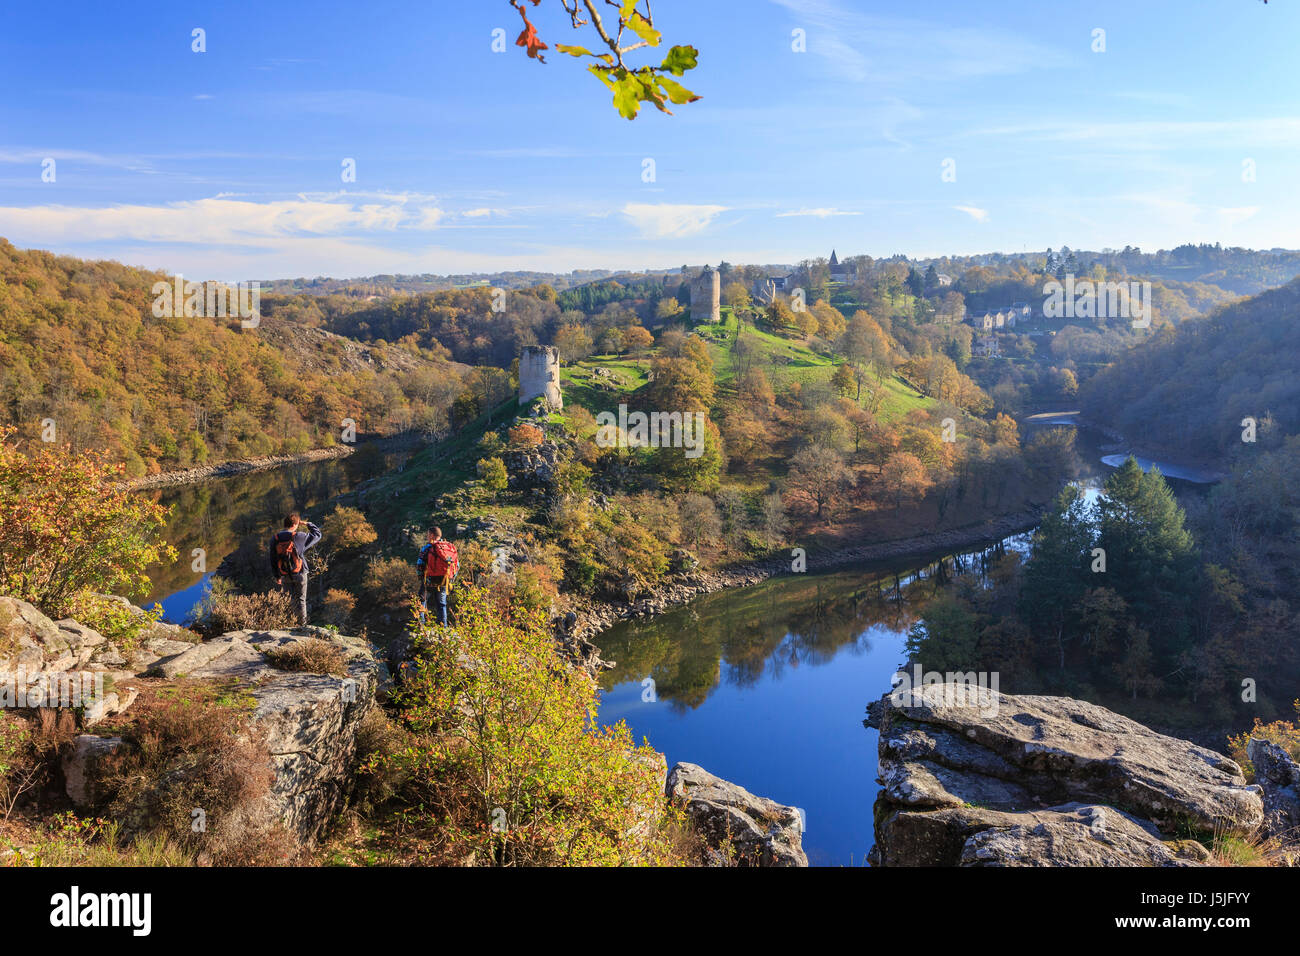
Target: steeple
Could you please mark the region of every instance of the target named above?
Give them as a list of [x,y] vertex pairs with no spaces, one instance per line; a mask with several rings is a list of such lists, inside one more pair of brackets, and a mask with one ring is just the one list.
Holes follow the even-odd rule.
[[833,267],[839,264],[835,250],[833,248],[832,254],[829,261],[829,265]]

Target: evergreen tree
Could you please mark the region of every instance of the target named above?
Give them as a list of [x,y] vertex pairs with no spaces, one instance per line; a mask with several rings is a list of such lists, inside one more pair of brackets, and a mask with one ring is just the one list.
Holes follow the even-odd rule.
[[1132,610],[1135,620],[1150,628],[1153,653],[1165,660],[1180,649],[1188,630],[1187,610],[1195,597],[1197,557],[1194,540],[1184,526],[1185,515],[1158,469],[1145,473],[1132,456],[1106,481],[1102,498],[1098,501],[1099,547],[1105,550],[1107,585],[1121,595]]
[[1052,643],[1061,669],[1066,667],[1066,645],[1075,634],[1077,604],[1092,584],[1091,553],[1096,531],[1094,520],[1078,486],[1068,485],[1058,495],[1034,536],[1031,556],[1026,566],[1020,600],[1020,614],[1030,629]]

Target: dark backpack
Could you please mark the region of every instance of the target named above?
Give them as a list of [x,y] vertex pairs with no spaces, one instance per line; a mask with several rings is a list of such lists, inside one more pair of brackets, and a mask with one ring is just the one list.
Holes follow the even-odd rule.
[[281,531],[276,534],[273,540],[274,562],[278,576],[295,575],[302,573],[304,569],[304,563],[295,546],[295,536],[293,532],[287,531]]

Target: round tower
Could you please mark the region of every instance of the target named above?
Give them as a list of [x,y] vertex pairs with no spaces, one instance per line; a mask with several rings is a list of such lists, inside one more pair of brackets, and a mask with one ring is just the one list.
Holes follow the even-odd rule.
[[552,409],[558,411],[563,408],[560,384],[560,363],[557,349],[553,346],[524,346],[519,357],[519,405],[525,405],[542,396]]
[[691,303],[690,314],[692,322],[719,322],[721,318],[720,311],[720,275],[707,264],[704,269],[691,285]]

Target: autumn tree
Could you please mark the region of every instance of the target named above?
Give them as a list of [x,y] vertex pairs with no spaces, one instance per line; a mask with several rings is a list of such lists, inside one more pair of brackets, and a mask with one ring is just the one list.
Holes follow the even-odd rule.
[[735,311],[742,311],[750,308],[752,301],[750,294],[743,284],[739,282],[731,282],[723,289],[721,299],[723,304],[727,305]]
[[560,358],[565,362],[573,362],[584,358],[591,354],[593,343],[590,333],[583,326],[575,324],[568,324],[561,327],[555,334],[554,344],[559,352]]
[[650,332],[640,325],[632,325],[623,330],[623,345],[631,353],[635,355],[641,354],[653,344],[654,339]]
[[117,486],[123,468],[106,464],[101,456],[42,446],[26,455],[10,443],[14,430],[0,427],[0,592],[28,601],[56,618],[65,616],[71,601],[85,591],[134,597],[146,593],[150,582],[144,571],[148,566],[177,559],[177,552],[160,537],[169,509]]
[[848,364],[842,364],[836,367],[831,379],[831,384],[839,396],[846,396],[855,389],[856,377]]
[[826,504],[834,499],[843,489],[856,484],[856,476],[845,464],[840,454],[832,448],[822,445],[812,444],[802,449],[793,456],[788,476],[791,486],[811,498],[816,505],[816,517],[821,518]]
[[890,456],[883,466],[881,474],[881,482],[884,488],[893,499],[896,510],[900,508],[903,498],[918,496],[923,493],[928,484],[924,464],[914,455],[905,451],[899,451]]

